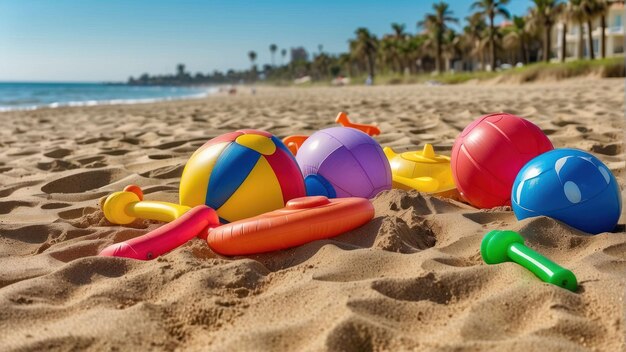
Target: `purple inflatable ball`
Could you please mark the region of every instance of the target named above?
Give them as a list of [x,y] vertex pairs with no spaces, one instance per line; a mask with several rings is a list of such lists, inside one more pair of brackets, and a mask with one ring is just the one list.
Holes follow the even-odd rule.
[[305,179],[307,195],[322,195],[331,198],[353,197],[372,198],[382,191],[391,189],[392,183],[392,176],[389,163],[380,146],[375,140],[366,134],[356,129],[344,127],[333,127],[316,132],[306,140],[298,151],[296,158]]

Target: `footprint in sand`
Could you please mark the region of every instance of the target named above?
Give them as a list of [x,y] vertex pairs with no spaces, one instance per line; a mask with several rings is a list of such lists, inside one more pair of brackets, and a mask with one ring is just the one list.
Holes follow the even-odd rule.
[[594,144],[591,149],[592,152],[611,156],[615,156],[621,153],[622,153],[623,148],[623,144],[621,143],[612,143],[610,144]]
[[456,271],[437,275],[431,272],[423,276],[417,278],[401,279],[389,279],[377,280],[372,283],[372,289],[383,295],[396,300],[417,302],[418,301],[429,301],[438,304],[452,304],[468,298],[475,291],[485,290],[483,288],[490,280],[488,273],[482,270],[472,268],[464,269],[466,275],[460,276]]
[[575,121],[559,120],[553,120],[552,123],[557,126],[559,127],[563,127],[569,125],[577,125],[580,123]]
[[100,247],[102,241],[90,240],[92,241],[85,241],[77,243],[65,244],[60,248],[56,248],[53,250],[48,250],[46,253],[56,260],[67,263],[77,259],[89,256],[96,256]]
[[93,213],[98,210],[98,209],[91,207],[80,207],[82,208],[78,208],[62,211],[58,213],[58,216],[63,219],[67,220],[71,220],[79,218],[85,215],[87,215]]
[[604,249],[603,250],[604,253],[618,259],[626,260],[626,243],[622,243],[618,244],[612,245]]
[[41,181],[26,181],[28,182],[23,182],[15,184],[11,186],[0,188],[0,197],[7,197],[9,196],[17,190],[29,187],[39,183]]
[[43,155],[50,158],[59,159],[63,158],[71,154],[72,154],[72,150],[61,148],[59,148],[43,154]]
[[486,212],[466,213],[462,216],[472,221],[482,225],[497,222],[501,223],[506,221],[513,222],[516,220],[514,214],[510,211],[506,212]]
[[148,155],[148,158],[155,160],[159,160],[170,159],[174,157],[173,155],[169,154],[154,154],[152,155]]
[[52,230],[48,225],[39,224],[35,225],[29,225],[10,229],[6,229],[0,230],[0,236],[6,238],[16,240],[22,242],[34,244],[38,244],[46,242],[51,232],[56,232],[56,235],[60,234],[61,231],[57,229]]
[[99,142],[107,142],[113,139],[114,138],[104,137],[96,137],[94,138],[80,139],[76,141],[77,144],[82,145],[91,144]]
[[100,154],[112,156],[119,156],[127,154],[131,150],[121,149],[116,149],[112,150],[105,150],[101,152],[100,153]]
[[142,141],[136,138],[127,137],[120,140],[120,142],[129,143],[127,144],[135,145],[139,145],[141,142]]
[[40,152],[36,150],[21,150],[21,151],[13,153],[7,154],[7,156],[11,157],[24,156],[28,156],[32,155],[37,154]]
[[430,227],[423,223],[417,223],[409,226],[405,221],[398,217],[388,216],[384,217],[377,232],[370,232],[376,235],[372,238],[374,243],[372,247],[384,250],[401,253],[414,253],[435,246],[436,242],[436,236]]
[[442,265],[445,266],[460,268],[473,266],[480,265],[480,262],[472,261],[472,260],[453,257],[440,257],[427,260],[422,264],[422,268],[426,270],[431,271],[442,267]]
[[0,214],[8,214],[10,213],[15,209],[19,207],[31,207],[35,204],[34,203],[23,201],[3,201],[5,202],[0,202]]
[[41,162],[37,163],[37,168],[43,171],[53,172],[57,172],[75,169],[79,168],[80,164],[75,162],[58,159],[48,162]]
[[174,178],[181,177],[185,164],[180,165],[176,165],[159,168],[140,174],[143,177],[149,178],[164,179]]
[[127,172],[121,169],[104,169],[106,170],[83,171],[68,175],[63,176],[47,183],[42,186],[41,190],[47,194],[58,193],[80,193],[100,188],[127,176]]
[[72,204],[66,203],[54,202],[52,203],[48,203],[41,205],[41,209],[47,210],[50,209],[58,209],[67,207],[71,205]]
[[160,144],[152,147],[153,148],[161,149],[162,150],[175,148],[183,145],[189,141],[185,140],[181,140],[179,141],[173,141]]

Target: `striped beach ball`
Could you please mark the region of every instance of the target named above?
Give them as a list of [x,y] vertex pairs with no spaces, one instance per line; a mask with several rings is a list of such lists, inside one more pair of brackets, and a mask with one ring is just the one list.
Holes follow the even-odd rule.
[[306,195],[303,178],[294,157],[281,140],[267,132],[255,130],[241,130],[225,134],[212,139],[195,151],[185,166],[181,179],[179,192],[180,204],[192,207],[204,204],[216,210],[222,222],[225,223],[251,217],[281,208],[291,199]]

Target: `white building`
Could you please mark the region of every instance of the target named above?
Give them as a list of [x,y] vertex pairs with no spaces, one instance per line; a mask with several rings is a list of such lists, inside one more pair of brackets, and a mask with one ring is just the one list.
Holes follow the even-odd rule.
[[[616,3],[612,3],[606,16],[606,26],[605,30],[606,46],[606,57],[624,55],[624,42],[625,38],[624,15],[624,4]],[[567,24],[566,43],[566,60],[577,58],[580,40],[579,39],[580,24],[569,21]],[[600,57],[601,49],[601,28],[599,17],[592,22],[592,29],[593,49],[596,58]],[[562,33],[563,29],[563,23],[559,23],[554,27],[553,34],[554,51],[557,60],[561,60],[563,41]],[[583,57],[589,57],[588,38],[588,29],[585,22],[582,27],[583,33]]]

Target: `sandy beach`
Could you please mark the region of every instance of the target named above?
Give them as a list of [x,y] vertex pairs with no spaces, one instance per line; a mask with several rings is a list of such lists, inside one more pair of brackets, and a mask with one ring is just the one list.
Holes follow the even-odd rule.
[[[372,87],[258,88],[255,96],[243,88],[237,96],[219,95],[202,99],[147,104],[48,109],[0,113],[0,293],[0,350],[15,351],[67,350],[314,351],[445,351],[504,350],[616,351],[625,349],[626,237],[624,212],[615,232],[590,236],[546,217],[518,221],[509,207],[481,210],[453,200],[399,190],[383,191],[373,201],[377,215],[368,225],[330,240],[318,241],[285,251],[254,256],[230,258],[214,254],[199,238],[155,260],[146,262],[94,256],[104,247],[145,233],[160,226],[158,222],[138,221],[129,226],[112,225],[105,220],[99,204],[101,199],[131,183],[142,186],[147,199],[178,202],[178,183],[185,163],[195,149],[214,136],[242,128],[264,129],[282,138],[292,134],[310,134],[319,129],[332,126],[338,111],[347,111],[355,122],[377,123],[382,132],[377,141],[398,150],[417,149],[430,142],[438,153],[449,154],[456,136],[472,120],[487,113],[504,111],[527,118],[542,128],[556,147],[576,147],[593,153],[612,170],[624,190],[624,79],[588,79],[518,85],[495,84],[376,86]],[[478,252],[483,235],[494,228],[520,231],[529,246],[574,272],[580,285],[576,294],[543,282],[515,263],[487,266]]]

